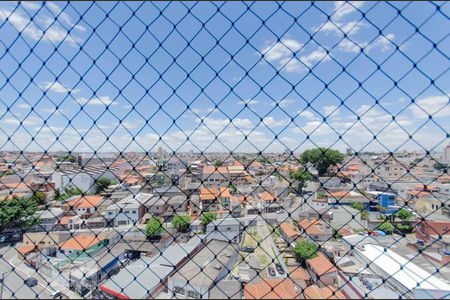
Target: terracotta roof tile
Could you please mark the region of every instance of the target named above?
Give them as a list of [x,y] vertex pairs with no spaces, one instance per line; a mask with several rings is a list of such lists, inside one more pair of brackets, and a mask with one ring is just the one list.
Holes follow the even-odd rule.
[[298,294],[295,289],[295,287],[291,279],[285,278],[287,279],[263,279],[258,283],[250,283],[245,285],[244,289],[244,293],[245,299],[291,299],[298,298]]

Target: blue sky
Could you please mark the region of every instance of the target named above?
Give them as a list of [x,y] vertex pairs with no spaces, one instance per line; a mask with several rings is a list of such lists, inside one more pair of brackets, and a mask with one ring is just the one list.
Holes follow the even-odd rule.
[[448,18],[450,5],[442,2],[428,3],[325,2],[233,3],[150,3],[128,2],[124,3],[54,2],[7,2],[0,5],[0,149],[41,150],[154,151],[159,145],[172,150],[233,151],[266,151],[301,150],[317,145],[342,149],[393,151],[399,149],[439,149],[448,143],[450,108],[449,101],[450,83],[448,54],[450,50]]

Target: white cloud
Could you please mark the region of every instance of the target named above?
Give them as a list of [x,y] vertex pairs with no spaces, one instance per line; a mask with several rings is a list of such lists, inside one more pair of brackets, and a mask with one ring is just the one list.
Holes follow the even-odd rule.
[[289,122],[289,120],[276,120],[272,117],[268,116],[270,117],[265,117],[263,120],[263,122],[266,126],[271,127],[275,127],[284,126],[288,124]]
[[25,125],[34,125],[40,122],[41,120],[35,117],[27,117],[26,119],[22,120],[17,119],[12,117],[1,120],[3,121],[1,122],[8,125],[20,125],[21,120],[22,122],[22,124]]
[[63,127],[53,126],[49,126],[45,125],[47,126],[42,126],[36,127],[33,129],[37,132],[46,133],[58,133],[62,132],[65,128]]
[[67,111],[63,109],[60,108],[56,109],[56,107],[47,107],[45,108],[39,109],[43,112],[51,114],[53,113],[56,114],[60,114],[67,113]]
[[313,66],[315,63],[319,61],[324,62],[328,61],[332,58],[326,53],[325,49],[319,48],[318,49],[312,52],[307,55],[301,56],[300,59],[303,63],[309,67]]
[[241,104],[246,105],[244,104],[250,105],[254,105],[258,103],[258,101],[253,99],[245,99],[247,100],[242,100],[237,103],[239,104]]
[[69,27],[74,28],[80,31],[86,31],[86,28],[79,24],[75,25],[74,21],[72,19],[67,13],[63,12],[62,11],[60,7],[55,3],[49,1],[45,2],[45,3],[49,10],[53,12],[54,15],[58,17],[58,21],[61,21],[69,26]]
[[236,118],[235,120],[234,118],[232,123],[239,128],[250,128],[254,127],[254,125],[252,121],[250,119],[246,118]]
[[368,44],[366,43],[359,43],[354,40],[351,40],[347,38],[345,38],[341,40],[338,45],[338,49],[345,52],[355,53],[359,53],[361,50],[361,48],[363,48]]
[[31,107],[31,105],[27,103],[21,103],[17,105],[17,108],[24,109],[30,109]]
[[287,58],[291,58],[295,52],[299,51],[303,45],[303,44],[296,40],[292,39],[283,39],[279,42],[270,44],[270,45],[262,49],[261,53],[267,61],[274,61],[281,60]]
[[[11,11],[3,9],[0,9],[0,20],[5,22],[7,18],[8,21],[16,30],[20,32],[25,36],[30,38],[35,41],[43,40],[46,41],[50,41],[56,43],[65,41],[74,46],[82,41],[80,38],[75,36],[68,33],[68,31],[54,24],[47,28],[45,28],[45,35],[43,30],[38,27],[37,23],[31,21],[29,17],[23,14],[17,10],[15,11]],[[43,22],[44,26],[46,22]]]
[[216,108],[212,107],[208,107],[206,108],[190,108],[191,111],[199,115],[202,114],[208,114],[216,110]]
[[360,31],[361,28],[365,26],[365,23],[361,21],[340,22],[334,21],[328,21],[323,24],[323,25],[316,28],[313,28],[314,30],[326,33],[333,33],[339,36],[344,36],[342,35],[346,34],[350,36],[355,34]]
[[[281,100],[277,102],[276,103],[278,103],[278,106],[285,108],[297,102],[296,100],[292,99],[285,99]],[[271,106],[275,106],[275,101],[270,103]]]
[[36,10],[40,8],[42,6],[36,2],[28,1],[23,1],[19,4],[23,7],[30,10]]
[[298,114],[300,116],[310,120],[317,120],[318,118],[319,117],[315,115],[315,114],[310,111],[304,110],[306,111],[299,111]]
[[333,105],[328,105],[323,107],[323,110],[326,116],[331,115],[329,114],[337,115],[339,110],[338,111],[337,106]]
[[410,110],[412,111],[413,115],[419,118],[428,118],[428,115],[432,115],[434,117],[450,117],[450,105],[449,98],[450,94],[446,95],[438,96],[432,96],[416,100],[414,104],[410,106]]
[[376,39],[365,47],[366,50],[369,51],[379,47],[382,52],[385,52],[390,50],[394,44],[393,43],[394,38],[395,40],[395,35],[391,33],[385,36],[381,35]]
[[262,49],[260,54],[268,61],[277,63],[279,68],[283,68],[286,72],[298,72],[304,69],[295,56],[295,53],[299,51],[303,46],[303,44],[296,40],[286,38],[276,43],[272,43]]
[[354,12],[358,9],[359,9],[365,4],[364,1],[335,1],[334,3],[335,7],[334,14],[333,12],[332,19],[337,21],[342,19],[346,16],[353,13]]
[[79,92],[79,89],[71,89],[56,81],[57,82],[46,82],[41,86],[44,90],[48,90],[57,93],[65,93],[72,92],[74,93]]
[[129,130],[137,128],[142,128],[143,124],[144,124],[143,121],[138,121],[134,120],[132,121],[123,121],[121,124],[124,128]]
[[117,103],[112,100],[107,96],[99,96],[101,97],[96,97],[89,99],[82,97],[77,99],[76,102],[77,102],[81,105],[106,105],[104,106],[111,105],[116,105]]

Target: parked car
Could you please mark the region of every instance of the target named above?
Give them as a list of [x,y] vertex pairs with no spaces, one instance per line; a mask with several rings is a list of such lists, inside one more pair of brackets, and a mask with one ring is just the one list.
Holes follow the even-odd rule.
[[25,280],[25,284],[29,287],[32,287],[37,285],[38,283],[37,279],[35,278],[29,278]]
[[245,252],[250,253],[254,252],[254,247],[250,246],[244,246],[246,247],[242,247],[241,250],[241,251]]
[[285,273],[283,267],[282,268],[281,264],[277,263],[275,265],[278,273],[281,275],[284,275]]
[[272,267],[268,267],[268,272],[270,276],[276,276],[276,273],[274,268]]

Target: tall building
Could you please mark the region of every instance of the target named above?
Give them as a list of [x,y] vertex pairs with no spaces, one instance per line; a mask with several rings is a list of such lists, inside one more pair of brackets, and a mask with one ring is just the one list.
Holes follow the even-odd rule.
[[450,161],[450,144],[448,144],[444,149],[444,159],[447,163],[448,162]]

